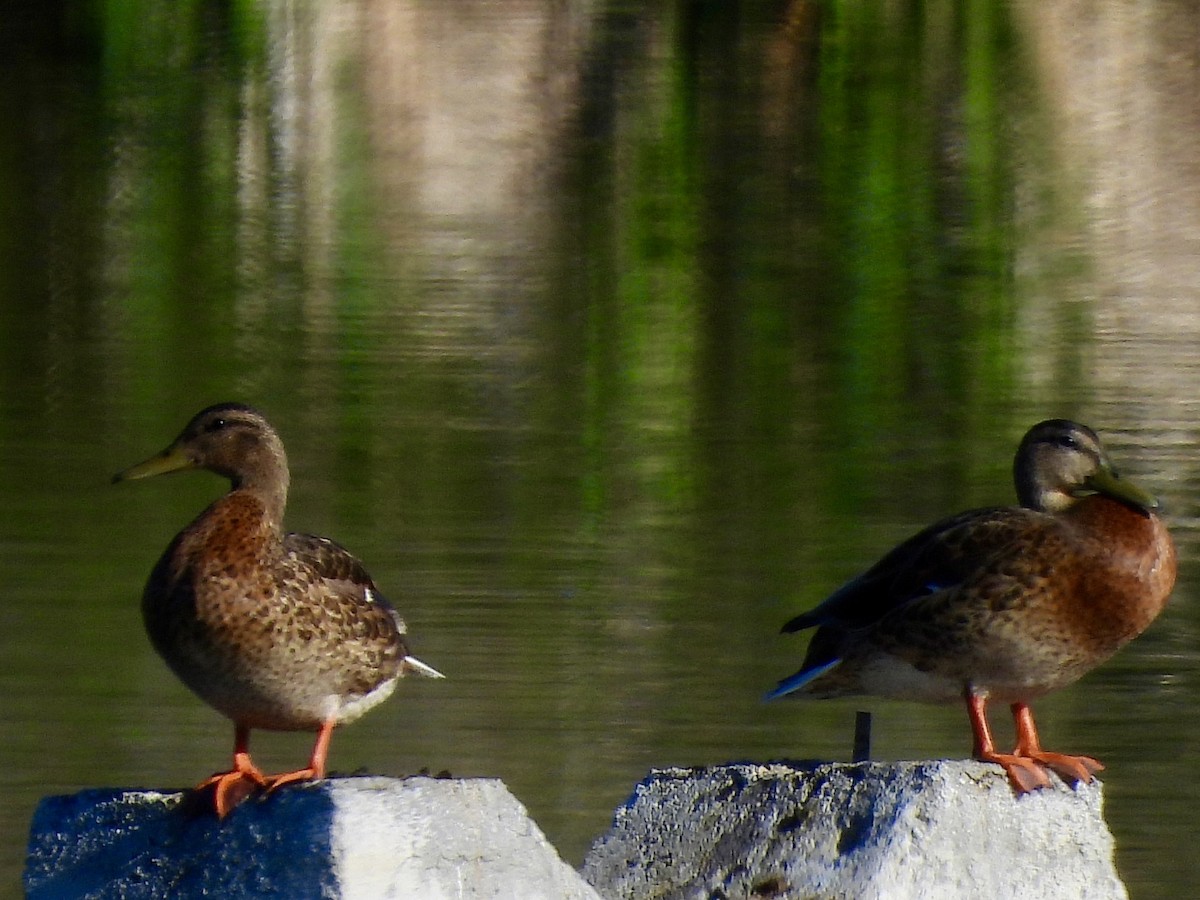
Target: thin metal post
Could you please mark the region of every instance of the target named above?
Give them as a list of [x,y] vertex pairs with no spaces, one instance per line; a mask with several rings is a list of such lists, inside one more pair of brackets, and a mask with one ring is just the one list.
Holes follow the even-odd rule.
[[852,759],[855,763],[869,761],[871,756],[871,738],[872,714],[868,711],[857,711],[855,718],[855,727],[853,744]]

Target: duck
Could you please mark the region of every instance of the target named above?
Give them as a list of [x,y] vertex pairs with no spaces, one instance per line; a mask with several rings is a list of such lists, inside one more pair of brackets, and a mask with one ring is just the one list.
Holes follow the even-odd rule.
[[[972,757],[1001,766],[1017,795],[1051,786],[1050,771],[1069,783],[1088,782],[1105,767],[1093,757],[1043,750],[1030,704],[1038,698],[1071,685],[1143,632],[1163,611],[1177,576],[1176,550],[1154,496],[1118,474],[1094,430],[1068,419],[1047,419],[1027,430],[1016,451],[1013,473],[1019,504],[970,510],[932,524],[906,540],[810,610],[790,619],[781,630],[787,634],[815,629],[799,670],[778,683],[766,699],[792,695],[818,699],[866,695],[941,704],[964,702],[973,734]],[[988,702],[1009,704],[1015,727],[1016,747],[1012,753],[998,752],[987,718]]]
[[[170,542],[149,575],[142,595],[141,612],[150,643],[176,676],[202,700],[234,723],[233,767],[201,782],[195,790],[212,789],[216,814],[223,819],[252,792],[325,777],[331,733],[385,701],[407,673],[439,679],[444,675],[411,654],[405,622],[379,591],[361,561],[329,538],[284,531],[283,523],[290,478],[283,442],[261,411],[242,403],[226,402],[202,408],[164,450],[112,477],[115,484],[185,470],[207,470],[229,480],[229,490],[205,509]],[[253,729],[316,732],[308,765],[293,771],[267,776],[252,762],[248,745]]]

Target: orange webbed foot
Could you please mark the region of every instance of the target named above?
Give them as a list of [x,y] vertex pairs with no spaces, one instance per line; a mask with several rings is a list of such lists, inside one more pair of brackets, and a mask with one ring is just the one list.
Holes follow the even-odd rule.
[[1024,756],[991,752],[976,754],[977,760],[998,763],[1004,770],[1016,793],[1020,795],[1052,786],[1044,768],[1036,761]]
[[1077,756],[1045,751],[1041,747],[1040,741],[1030,708],[1026,703],[1019,702],[1011,705],[1018,738],[1015,755],[1030,760],[1058,774],[1063,780],[1073,784],[1078,782],[1089,783],[1093,780],[1093,776],[1105,767],[1093,757]]
[[268,786],[268,779],[246,759],[244,765],[241,759],[235,759],[235,768],[228,772],[214,774],[196,787],[197,791],[214,787],[214,807],[219,819],[224,819],[238,804],[257,791]]
[[237,725],[235,731],[235,746],[232,771],[215,774],[198,785],[194,790],[199,791],[214,787],[214,806],[219,819],[223,819],[241,802],[257,790],[267,787],[268,779],[252,762],[248,751],[249,727]]
[[329,743],[335,723],[331,720],[323,723],[319,731],[308,766],[295,771],[267,777],[268,791],[273,791],[279,787],[289,784],[306,781],[323,779],[325,775],[325,767]]
[[271,792],[284,785],[323,778],[324,774],[311,767],[273,776],[267,777],[267,791]]
[[1027,703],[1020,701],[1011,704],[1017,736],[1017,747],[1012,754],[999,753],[995,749],[986,715],[986,697],[976,693],[968,687],[964,693],[975,739],[974,757],[981,761],[997,763],[1004,769],[1016,793],[1020,795],[1052,786],[1048,772],[1053,771],[1065,781],[1091,783],[1094,775],[1105,767],[1092,757],[1067,755],[1042,750],[1032,713]]
[[1092,783],[1094,775],[1104,769],[1104,765],[1094,758],[1083,756],[1076,756],[1038,750],[1026,753],[1028,758],[1055,772],[1065,781],[1072,783],[1080,782],[1085,783]]

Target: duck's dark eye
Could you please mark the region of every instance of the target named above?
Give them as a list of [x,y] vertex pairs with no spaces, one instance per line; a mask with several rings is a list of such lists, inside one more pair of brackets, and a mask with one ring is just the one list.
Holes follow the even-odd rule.
[[1076,449],[1080,446],[1074,436],[1070,434],[1063,434],[1056,437],[1055,442],[1058,446],[1070,449]]
[[206,432],[215,432],[224,429],[228,423],[226,419],[222,418],[215,418],[208,423],[205,427]]

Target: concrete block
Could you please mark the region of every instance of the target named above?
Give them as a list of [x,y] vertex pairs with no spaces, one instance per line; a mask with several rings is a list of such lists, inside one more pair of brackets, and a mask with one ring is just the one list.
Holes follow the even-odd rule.
[[583,876],[608,900],[819,898],[957,900],[1019,898],[1126,898],[1126,891],[1113,866],[1113,839],[1102,817],[1102,787],[1098,782],[1073,789],[1055,780],[1055,787],[1017,798],[999,767],[967,760],[901,763],[724,765],[709,768],[653,770],[616,815],[612,829],[595,843],[584,861]]
[[187,792],[96,790],[42,800],[33,817],[24,884],[29,900],[175,898],[222,897],[337,898],[341,900],[540,900],[599,900],[598,896],[560,857],[522,807],[499,780],[354,777],[294,786],[241,803],[225,821],[218,821],[207,803]]

